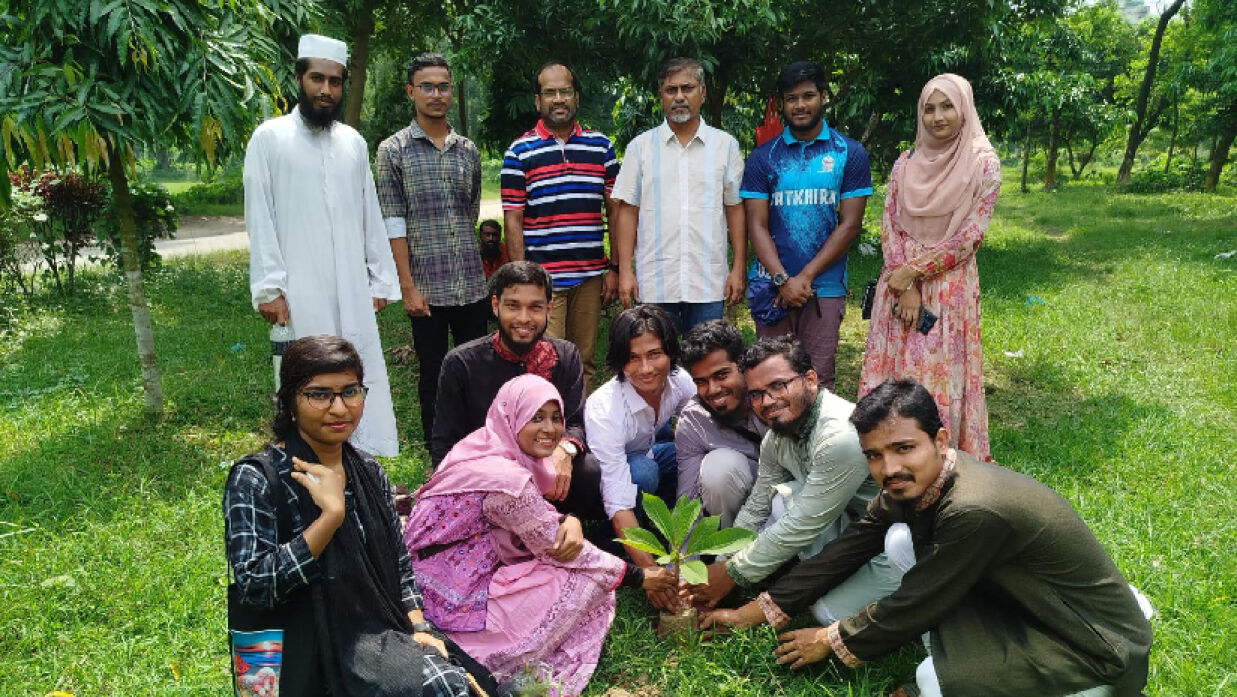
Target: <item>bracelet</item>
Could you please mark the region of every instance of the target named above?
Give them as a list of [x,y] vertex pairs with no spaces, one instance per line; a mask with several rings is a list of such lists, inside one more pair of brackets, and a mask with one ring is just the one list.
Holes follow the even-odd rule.
[[428,633],[432,634],[438,630],[428,621],[422,621],[412,625],[412,633]]
[[618,265],[614,263],[610,263],[607,268],[608,271],[612,271],[616,272],[620,270]]

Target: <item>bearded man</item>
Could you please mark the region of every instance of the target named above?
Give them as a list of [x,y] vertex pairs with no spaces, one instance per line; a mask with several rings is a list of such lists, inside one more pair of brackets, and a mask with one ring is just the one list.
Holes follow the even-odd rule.
[[306,35],[300,38],[295,74],[300,100],[292,113],[266,121],[255,130],[247,146],[243,175],[246,225],[250,241],[250,287],[253,306],[269,324],[290,325],[296,337],[318,334],[341,336],[353,344],[362,358],[368,391],[364,415],[351,439],[358,447],[376,455],[393,456],[398,453],[397,430],[375,313],[400,296],[397,274],[382,219],[364,139],[352,128],[337,121],[342,105],[347,56],[345,43],[324,36]]
[[532,373],[551,381],[563,399],[564,436],[552,455],[557,475],[554,488],[545,497],[562,511],[582,518],[601,519],[600,469],[592,459],[586,462],[583,419],[584,387],[580,357],[574,345],[564,340],[544,337],[552,304],[552,285],[546,270],[531,261],[513,261],[499,268],[489,280],[490,306],[498,321],[498,331],[455,347],[443,360],[438,389],[438,415],[430,442],[430,455],[435,468],[458,441],[485,424],[487,412],[501,386],[518,375]]
[[684,336],[681,361],[696,386],[697,396],[681,411],[675,433],[675,446],[678,468],[678,496],[700,498],[708,514],[720,516],[720,527],[730,527],[751,490],[757,471],[760,443],[768,429],[749,406],[745,377],[738,364],[744,351],[743,338],[738,328],[725,320],[711,320],[695,326]]
[[[755,540],[729,558],[708,566],[708,586],[694,589],[696,600],[712,607],[737,585],[754,589],[776,573],[814,555],[829,541],[839,536],[851,521],[859,518],[879,489],[870,476],[856,430],[848,420],[854,405],[821,387],[808,354],[797,339],[786,335],[757,341],[745,353],[741,362],[751,409],[771,430],[762,441],[756,480],[747,499],[735,519],[734,526],[758,532]],[[896,588],[898,579],[883,554],[870,560],[811,607],[824,624],[849,615]]]
[[541,116],[535,127],[516,139],[505,153],[500,184],[507,232],[506,245],[511,260],[528,259],[544,266],[554,285],[554,302],[547,332],[551,337],[568,339],[580,350],[587,391],[591,386],[597,332],[602,308],[616,296],[617,279],[604,248],[603,207],[613,222],[610,196],[619,168],[611,140],[600,131],[584,128],[574,119],[581,99],[580,83],[573,69],[558,61],[549,61],[538,70],[532,82],[534,104]]

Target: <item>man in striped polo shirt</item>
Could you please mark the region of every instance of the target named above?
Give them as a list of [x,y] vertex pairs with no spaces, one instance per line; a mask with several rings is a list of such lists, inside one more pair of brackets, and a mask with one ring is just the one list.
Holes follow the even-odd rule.
[[505,154],[500,180],[509,259],[537,261],[550,274],[554,293],[546,336],[570,340],[578,349],[582,361],[586,391],[591,389],[596,338],[602,305],[616,297],[617,279],[604,250],[603,204],[611,220],[609,195],[619,168],[611,141],[601,132],[582,128],[575,120],[580,95],[579,82],[571,67],[553,60],[540,67],[533,81],[534,103],[541,117],[535,127],[513,142]]

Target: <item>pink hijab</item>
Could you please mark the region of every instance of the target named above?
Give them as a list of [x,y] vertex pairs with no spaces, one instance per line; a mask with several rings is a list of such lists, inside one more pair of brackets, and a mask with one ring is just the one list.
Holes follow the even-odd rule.
[[552,488],[555,472],[550,458],[535,458],[521,451],[516,435],[548,401],[554,401],[563,410],[562,399],[555,387],[545,379],[530,373],[514,377],[500,388],[487,413],[486,424],[471,433],[452,448],[431,477],[416,493],[416,498],[475,492],[502,492],[516,497],[531,478],[543,494]]
[[[917,132],[913,153],[894,177],[898,188],[898,223],[915,239],[926,244],[935,243],[955,233],[972,209],[979,192],[985,160],[995,152],[986,136],[975,108],[971,85],[964,77],[946,73],[932,78],[921,90],[916,114]],[[949,98],[962,119],[961,127],[956,135],[946,141],[933,136],[923,125],[922,116],[926,101],[937,89]]]

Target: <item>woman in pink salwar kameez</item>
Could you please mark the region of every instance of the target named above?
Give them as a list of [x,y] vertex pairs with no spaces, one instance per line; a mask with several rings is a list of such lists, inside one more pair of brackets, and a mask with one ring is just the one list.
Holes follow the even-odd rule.
[[[918,126],[914,149],[904,152],[894,164],[888,183],[881,232],[884,264],[873,306],[859,389],[860,398],[889,377],[917,378],[935,398],[950,434],[951,446],[990,462],[987,411],[983,384],[978,273],[974,255],[985,235],[1000,188],[1000,163],[980,124],[970,84],[960,76],[943,73],[925,84],[918,102]],[[924,335],[915,328],[921,306],[938,316],[935,326]]]
[[563,560],[555,541],[562,517],[542,496],[553,484],[554,472],[550,457],[563,432],[562,399],[548,380],[524,374],[503,385],[488,412],[486,425],[458,443],[423,487],[419,488],[404,534],[429,619],[501,681],[530,676],[549,687],[550,695],[578,695],[593,673],[615,611],[615,589],[618,585],[674,587],[669,572],[647,574],[585,541],[575,558]]

